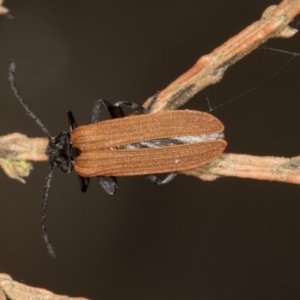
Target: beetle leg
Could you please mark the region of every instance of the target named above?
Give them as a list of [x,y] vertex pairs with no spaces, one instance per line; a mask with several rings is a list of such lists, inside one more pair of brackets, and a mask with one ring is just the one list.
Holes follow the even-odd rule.
[[99,122],[100,114],[103,106],[105,106],[107,110],[111,117],[111,118],[115,118],[124,117],[124,113],[121,107],[114,107],[112,104],[107,101],[103,99],[98,99],[100,100],[96,100],[96,101],[93,108],[91,116],[91,123],[94,123]]
[[86,192],[89,185],[89,181],[90,179],[91,178],[87,177],[78,176],[80,186],[81,190],[81,192]]
[[113,176],[109,177],[101,176],[97,176],[98,179],[100,184],[107,193],[111,195],[114,195],[118,187],[117,182],[117,181],[116,177]]
[[144,114],[149,113],[154,105],[157,99],[160,92],[158,90],[153,97],[148,107],[149,108],[146,108],[136,103],[127,101],[121,101],[114,104],[114,107],[120,107],[121,105],[125,105],[131,108],[132,109]]
[[69,119],[70,132],[72,132],[77,126],[77,124],[73,115],[72,111],[67,111],[68,121]]
[[177,172],[173,172],[169,173],[164,179],[159,179],[157,175],[153,174],[147,176],[147,180],[148,179],[153,182],[157,184],[158,185],[160,185],[165,184],[169,182],[175,178],[177,174]]
[[116,108],[121,106],[124,105],[132,109],[141,113],[145,114],[149,112],[148,109],[147,109],[140,105],[136,103],[127,101],[121,101],[116,103],[115,102],[114,107],[116,107]]

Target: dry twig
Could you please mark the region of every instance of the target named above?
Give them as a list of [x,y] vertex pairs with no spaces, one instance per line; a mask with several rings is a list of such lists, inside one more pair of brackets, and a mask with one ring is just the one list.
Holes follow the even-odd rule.
[[[300,0],[283,0],[278,6],[274,5],[267,8],[260,19],[252,24],[209,54],[201,57],[192,68],[182,75],[160,92],[158,99],[151,112],[160,112],[165,110],[176,109],[185,103],[198,92],[208,86],[221,80],[227,68],[251,52],[271,38],[288,38],[293,36],[297,30],[287,26],[300,11]],[[204,180],[212,180],[222,176],[232,176],[265,180],[273,180],[300,184],[300,170],[297,158],[262,157],[234,154],[224,154],[213,162],[203,167],[181,173],[197,176]],[[28,176],[32,165],[27,161],[44,161],[48,159],[44,154],[48,139],[31,139],[17,133],[0,138],[0,164],[7,175],[22,182],[26,181],[21,177]],[[145,106],[149,105],[150,98],[145,102]]]
[[3,14],[7,14],[9,11],[6,7],[2,6],[3,0],[0,0],[0,15]]
[[13,280],[9,275],[0,272],[0,300],[6,300],[8,296],[11,300],[89,300],[86,298],[78,297],[74,298],[68,297],[69,296],[56,295],[49,291],[44,289],[28,286]]

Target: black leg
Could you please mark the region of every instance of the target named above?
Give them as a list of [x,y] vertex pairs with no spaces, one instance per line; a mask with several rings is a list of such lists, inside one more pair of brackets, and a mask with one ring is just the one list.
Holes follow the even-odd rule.
[[144,114],[149,113],[156,102],[157,99],[160,92],[158,91],[153,97],[148,107],[149,108],[146,108],[136,103],[127,101],[121,101],[114,104],[114,107],[119,107],[123,105],[124,105],[134,110]]
[[75,128],[77,127],[77,124],[73,115],[72,111],[68,111],[67,114],[69,122],[70,130],[71,133],[74,129]]
[[88,177],[83,177],[78,175],[79,182],[81,190],[81,192],[86,192],[89,185],[90,178]]
[[116,177],[113,176],[109,177],[101,176],[97,176],[99,183],[106,192],[110,195],[114,195],[118,187],[117,182],[117,181]]
[[121,107],[114,107],[112,104],[105,100],[101,99],[100,99],[95,102],[91,116],[91,123],[95,123],[99,121],[101,111],[103,106],[105,106],[111,117],[111,118],[115,118],[124,117],[124,113]]
[[115,102],[114,107],[118,108],[116,107],[122,107],[120,106],[124,105],[132,109],[141,113],[145,114],[149,112],[147,109],[140,105],[136,103],[127,101],[121,101],[116,103]]
[[173,173],[169,173],[164,179],[159,179],[157,175],[153,174],[147,176],[147,180],[148,179],[157,184],[158,185],[160,185],[165,184],[169,182],[175,178],[177,174],[177,172],[171,172]]
[[[124,113],[121,107],[123,105],[128,107],[134,110],[144,114],[149,112],[149,109],[147,109],[140,105],[136,103],[128,101],[122,101],[118,102],[113,105],[107,101],[103,99],[100,99],[95,102],[91,116],[91,123],[95,123],[99,121],[100,114],[103,106],[105,106],[109,113],[112,118],[117,118],[124,117]],[[156,100],[158,96],[158,92],[153,98],[153,101],[150,103],[149,108],[153,108],[152,107]]]

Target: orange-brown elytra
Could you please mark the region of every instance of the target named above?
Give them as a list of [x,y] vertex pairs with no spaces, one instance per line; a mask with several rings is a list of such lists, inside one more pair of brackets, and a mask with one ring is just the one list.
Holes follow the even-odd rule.
[[[47,202],[54,165],[68,174],[74,168],[78,176],[82,192],[87,190],[90,177],[97,177],[101,185],[107,193],[114,194],[117,188],[116,176],[146,175],[152,181],[158,184],[167,183],[175,177],[178,171],[188,170],[207,164],[222,153],[226,146],[223,133],[224,127],[220,120],[207,113],[189,110],[167,111],[154,114],[146,114],[150,111],[135,103],[126,101],[118,102],[113,105],[102,99],[96,101],[91,116],[91,124],[77,127],[72,112],[68,112],[70,127],[70,132],[61,132],[56,138],[52,138],[47,129],[23,100],[16,88],[15,81],[15,64],[12,60],[9,70],[9,78],[13,92],[28,114],[36,121],[48,138],[49,142],[46,151],[50,165],[45,187],[44,201],[42,208],[42,228],[43,236],[50,254],[55,257],[54,251],[48,237],[45,225]],[[141,113],[140,115],[133,115],[125,117],[122,108],[123,104]],[[113,119],[99,122],[100,113],[104,105]],[[165,179],[159,179],[156,174],[169,173]]]
[[[135,115],[118,119],[108,120],[75,128],[71,135],[72,145],[81,152],[75,159],[74,168],[77,174],[84,177],[92,177],[100,175],[107,176],[123,176],[173,172],[191,169],[208,163],[224,151],[227,142],[221,139],[224,126],[218,119],[208,113],[189,110],[179,110],[175,111],[169,111],[153,114]],[[152,146],[135,148],[127,146],[149,141],[159,141],[166,141],[162,146]]]

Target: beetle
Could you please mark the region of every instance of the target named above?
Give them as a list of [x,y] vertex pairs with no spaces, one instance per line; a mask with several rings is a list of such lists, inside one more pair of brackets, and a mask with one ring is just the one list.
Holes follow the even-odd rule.
[[[54,166],[60,168],[64,173],[69,173],[74,169],[78,176],[82,193],[87,190],[90,177],[97,177],[100,184],[108,194],[113,195],[118,188],[116,178],[117,176],[148,175],[149,179],[157,184],[164,184],[172,180],[179,171],[191,169],[207,164],[223,152],[227,144],[223,137],[224,125],[215,117],[205,112],[189,110],[177,110],[148,114],[157,98],[157,94],[147,109],[140,105],[133,102],[124,101],[118,102],[113,105],[102,99],[96,100],[91,116],[91,124],[81,126],[77,126],[75,119],[71,111],[67,112],[70,130],[61,132],[57,137],[53,138],[40,120],[29,108],[20,95],[15,85],[15,64],[12,60],[9,70],[9,79],[14,94],[28,114],[33,118],[50,140],[45,151],[49,161],[49,171],[46,181],[44,199],[42,207],[42,228],[43,236],[50,254],[55,257],[54,251],[48,237],[45,224],[47,203],[52,175]],[[99,122],[99,118],[103,105],[107,109],[112,119]],[[141,114],[125,116],[121,106],[126,106]],[[159,179],[157,174],[170,173],[163,179]]]

